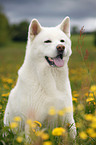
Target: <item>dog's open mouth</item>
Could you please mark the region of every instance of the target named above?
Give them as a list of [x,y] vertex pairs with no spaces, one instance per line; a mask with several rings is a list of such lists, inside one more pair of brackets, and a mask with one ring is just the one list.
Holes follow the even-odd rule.
[[57,67],[63,67],[64,65],[64,63],[63,54],[61,54],[57,55],[57,56],[53,58],[45,56],[45,58],[49,64],[50,66]]

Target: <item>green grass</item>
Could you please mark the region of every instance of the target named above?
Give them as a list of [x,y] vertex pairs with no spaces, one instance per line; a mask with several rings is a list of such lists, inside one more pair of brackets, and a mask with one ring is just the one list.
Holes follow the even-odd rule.
[[[72,44],[72,50],[73,52],[71,58],[70,56],[69,65],[69,74],[72,88],[74,109],[74,116],[77,126],[77,130],[76,145],[95,145],[96,143],[96,125],[95,125],[91,123],[96,123],[96,57],[96,48],[94,45],[94,35],[85,35],[84,40],[83,38],[84,43],[83,44],[81,39],[80,41],[79,38],[81,37],[78,35],[73,35],[71,36]],[[24,136],[24,133],[20,132],[13,134],[12,131],[8,131],[8,128],[4,127],[3,122],[3,118],[4,112],[8,98],[8,94],[15,84],[18,76],[17,72],[21,65],[22,65],[24,58],[26,46],[26,43],[23,43],[9,42],[4,46],[0,47],[0,145],[5,145],[3,144],[12,145],[25,144],[27,145],[26,140]],[[69,145],[76,144],[67,136],[68,129],[66,129],[67,131],[65,135],[59,137],[57,136],[52,135],[52,128],[46,129],[46,133],[48,133],[49,137],[47,140],[51,141],[54,145],[65,145],[63,144]],[[31,145],[41,145],[45,140],[42,140],[42,137],[38,137],[32,132],[31,137],[34,141],[35,142]],[[24,139],[19,143],[16,139],[19,135],[20,136]],[[86,52],[86,48],[88,51],[88,56],[87,60],[83,60]],[[91,115],[90,119],[86,118],[86,114],[91,114]],[[78,50],[82,49],[82,53],[80,54],[78,53],[77,48],[78,46]],[[5,136],[4,137],[4,132],[5,132],[9,133]],[[43,124],[41,130],[45,128]],[[91,127],[91,130],[88,134],[88,129],[90,129]],[[95,89],[92,90],[92,85]],[[59,121],[59,127],[60,125],[60,119]],[[84,133],[86,134],[84,139]],[[79,44],[78,45],[78,40],[79,40]],[[61,127],[63,127],[62,124]],[[81,137],[80,135],[81,132]],[[83,133],[83,138],[82,136]]]

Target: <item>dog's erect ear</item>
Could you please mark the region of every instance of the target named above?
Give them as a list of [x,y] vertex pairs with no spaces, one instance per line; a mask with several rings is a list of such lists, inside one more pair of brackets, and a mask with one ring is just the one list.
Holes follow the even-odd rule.
[[59,26],[62,31],[69,37],[70,37],[70,18],[68,16],[66,17],[65,18]]
[[38,35],[41,30],[41,26],[38,21],[39,20],[33,19],[30,24],[29,29],[29,35],[33,37],[37,35]]

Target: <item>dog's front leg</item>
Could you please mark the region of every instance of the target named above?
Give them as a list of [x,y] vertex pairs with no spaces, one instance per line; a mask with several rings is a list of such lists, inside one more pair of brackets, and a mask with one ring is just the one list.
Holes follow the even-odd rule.
[[71,111],[70,113],[66,113],[65,118],[64,116],[65,120],[65,123],[69,125],[69,132],[70,130],[69,134],[72,139],[75,139],[77,133],[76,132],[75,122],[73,117],[73,113]]

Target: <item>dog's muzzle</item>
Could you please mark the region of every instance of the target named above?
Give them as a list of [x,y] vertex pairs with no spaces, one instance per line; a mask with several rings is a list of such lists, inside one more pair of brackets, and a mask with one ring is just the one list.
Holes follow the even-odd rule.
[[45,58],[49,64],[50,66],[57,67],[63,67],[64,65],[64,61],[63,57],[65,46],[60,44],[59,45],[58,44],[56,48],[57,50],[57,56],[52,58],[47,56],[45,56]]

